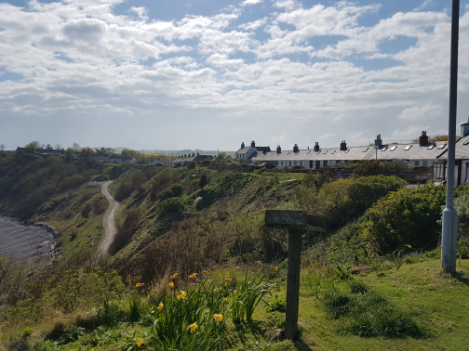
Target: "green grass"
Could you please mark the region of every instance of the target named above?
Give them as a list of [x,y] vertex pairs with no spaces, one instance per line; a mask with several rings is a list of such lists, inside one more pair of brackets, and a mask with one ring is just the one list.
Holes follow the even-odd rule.
[[[322,287],[318,297],[303,285],[300,291],[299,325],[302,337],[296,342],[286,341],[279,343],[273,343],[270,338],[282,323],[285,314],[279,311],[267,312],[268,302],[286,298],[286,286],[282,284],[271,288],[272,296],[268,295],[263,296],[267,303],[261,302],[254,312],[252,322],[245,321],[235,325],[231,319],[226,322],[227,336],[223,349],[236,351],[261,350],[279,351],[310,350],[318,351],[325,350],[347,351],[378,350],[396,351],[415,350],[439,350],[452,351],[467,350],[467,331],[469,327],[469,260],[462,260],[458,267],[458,273],[453,275],[439,273],[440,260],[429,260],[422,262],[403,265],[399,270],[391,269],[379,277],[375,272],[362,274],[354,279],[360,282],[357,296],[363,296],[365,303],[352,308],[374,313],[374,309],[367,305],[377,302],[392,306],[423,326],[429,335],[392,337],[357,336],[353,329],[353,318],[348,314],[341,314],[337,319],[326,309],[325,291],[330,287],[333,276],[330,271],[321,271],[323,276]],[[79,344],[86,348],[85,342],[89,345],[99,345],[99,350],[119,350],[125,345],[130,345],[146,335],[151,335],[151,327],[143,323],[142,316],[137,324],[121,323],[111,327],[103,327],[91,333],[87,331],[77,342],[61,346],[60,350],[78,349]],[[348,281],[340,281],[336,279],[333,287],[344,293],[354,295],[351,291],[354,285]],[[302,276],[302,284],[306,281],[305,277],[314,272],[303,269]],[[226,276],[227,271],[213,274],[215,280]],[[71,338],[80,330],[68,329]],[[141,306],[149,306],[146,299],[142,297]],[[37,339],[38,333],[33,330],[33,337]],[[369,290],[365,294],[361,294],[365,287]],[[135,328],[135,335],[131,333]]]

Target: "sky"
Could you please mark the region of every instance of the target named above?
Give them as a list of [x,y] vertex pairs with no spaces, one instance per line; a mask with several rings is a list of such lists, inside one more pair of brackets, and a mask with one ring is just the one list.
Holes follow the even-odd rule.
[[[145,149],[174,149],[237,150],[242,142],[289,149],[296,143],[301,149],[318,143],[322,147],[338,147],[343,139],[351,146],[368,145],[379,133],[385,141],[413,140],[424,130],[430,135],[446,134],[448,125],[451,1],[433,0],[329,1],[267,0],[81,0],[49,1],[0,0],[0,143],[10,150],[33,141],[66,147],[78,142],[81,146]],[[461,0],[458,99],[458,124],[468,121],[469,111],[469,0]]]

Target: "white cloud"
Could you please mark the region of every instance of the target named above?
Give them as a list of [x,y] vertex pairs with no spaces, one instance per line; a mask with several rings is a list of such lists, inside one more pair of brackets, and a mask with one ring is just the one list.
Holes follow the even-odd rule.
[[300,3],[298,1],[294,0],[271,0],[273,1],[273,5],[278,8],[282,8],[288,11],[290,11],[298,7],[301,7]]
[[[388,139],[414,139],[423,129],[433,134],[447,125],[440,121],[447,103],[449,59],[448,40],[450,33],[449,18],[445,12],[410,12],[389,14],[373,25],[360,25],[360,19],[378,11],[379,6],[345,2],[306,8],[300,2],[276,1],[273,5],[286,11],[245,19],[238,8],[225,9],[216,15],[186,15],[177,20],[150,19],[144,8],[134,7],[123,15],[113,14],[113,6],[121,1],[68,0],[49,4],[33,1],[24,9],[7,4],[0,4],[0,67],[3,71],[22,75],[26,79],[0,81],[1,140],[23,133],[8,131],[6,121],[13,125],[21,120],[42,121],[48,117],[56,127],[62,125],[62,118],[81,120],[84,116],[95,116],[96,120],[116,119],[116,135],[136,124],[123,121],[147,119],[162,128],[176,120],[174,127],[189,126],[186,133],[181,131],[181,140],[192,134],[202,135],[206,130],[193,121],[211,117],[210,126],[220,126],[219,118],[230,118],[230,130],[221,131],[220,143],[232,143],[226,133],[245,133],[245,119],[249,122],[250,137],[290,145],[302,140],[321,141],[322,146],[335,145],[343,139],[350,145],[365,144],[377,134],[388,132]],[[469,110],[469,42],[461,40],[459,70],[460,111]],[[408,47],[383,51],[382,44],[402,37],[413,39],[415,43]],[[466,11],[460,20],[460,38],[469,36],[469,15]],[[253,31],[263,26],[268,39]],[[208,143],[214,140],[203,135],[198,140]],[[135,137],[133,142],[139,143],[141,138]]]
[[262,2],[264,0],[245,0],[239,5],[244,7],[245,6],[254,5]]
[[240,28],[244,30],[255,30],[260,27],[265,25],[267,21],[267,18],[263,18],[258,20],[246,23],[244,23],[238,26]]
[[411,122],[417,120],[425,120],[429,121],[435,118],[441,118],[443,113],[443,106],[436,104],[427,104],[422,106],[417,106],[406,108],[399,114],[398,118],[404,120]]

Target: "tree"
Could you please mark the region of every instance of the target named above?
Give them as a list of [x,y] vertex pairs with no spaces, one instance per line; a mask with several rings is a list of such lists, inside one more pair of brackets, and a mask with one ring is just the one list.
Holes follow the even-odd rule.
[[48,143],[45,149],[48,150],[53,150],[53,147],[49,144]]
[[228,161],[227,161],[226,157],[226,153],[222,152],[217,157],[215,161],[217,169],[217,172],[220,172],[224,170],[227,166]]
[[201,189],[203,194],[204,188],[208,183],[208,180],[206,175],[204,174],[202,174],[201,178],[200,176],[199,186]]
[[75,149],[73,150],[77,152],[81,150],[79,149],[81,149],[79,144],[77,143],[73,143],[72,148]]
[[55,149],[55,150],[59,150],[63,148],[62,147],[61,144],[56,144]]
[[121,155],[127,157],[133,157],[139,153],[137,151],[125,148],[121,151]]
[[5,149],[5,145],[4,144],[0,144],[0,151],[2,151],[2,153]]
[[89,147],[85,147],[81,149],[80,153],[80,157],[84,159],[86,159],[94,155],[95,153],[93,149]]
[[75,154],[75,150],[72,148],[70,147],[66,149],[64,153],[67,160],[71,160]]
[[34,154],[37,150],[39,147],[39,142],[37,141],[33,141],[25,146],[26,152],[26,153],[30,153]]

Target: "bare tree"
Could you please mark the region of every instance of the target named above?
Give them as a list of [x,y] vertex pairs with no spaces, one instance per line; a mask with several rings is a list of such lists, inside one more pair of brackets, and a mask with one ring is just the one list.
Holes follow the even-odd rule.
[[61,145],[62,144],[57,144],[55,147],[56,150],[60,150],[62,148]]
[[72,147],[76,152],[79,151],[81,150],[79,149],[81,149],[79,144],[77,143],[73,143]]
[[0,150],[3,152],[5,149],[5,145],[4,144],[0,144]]

